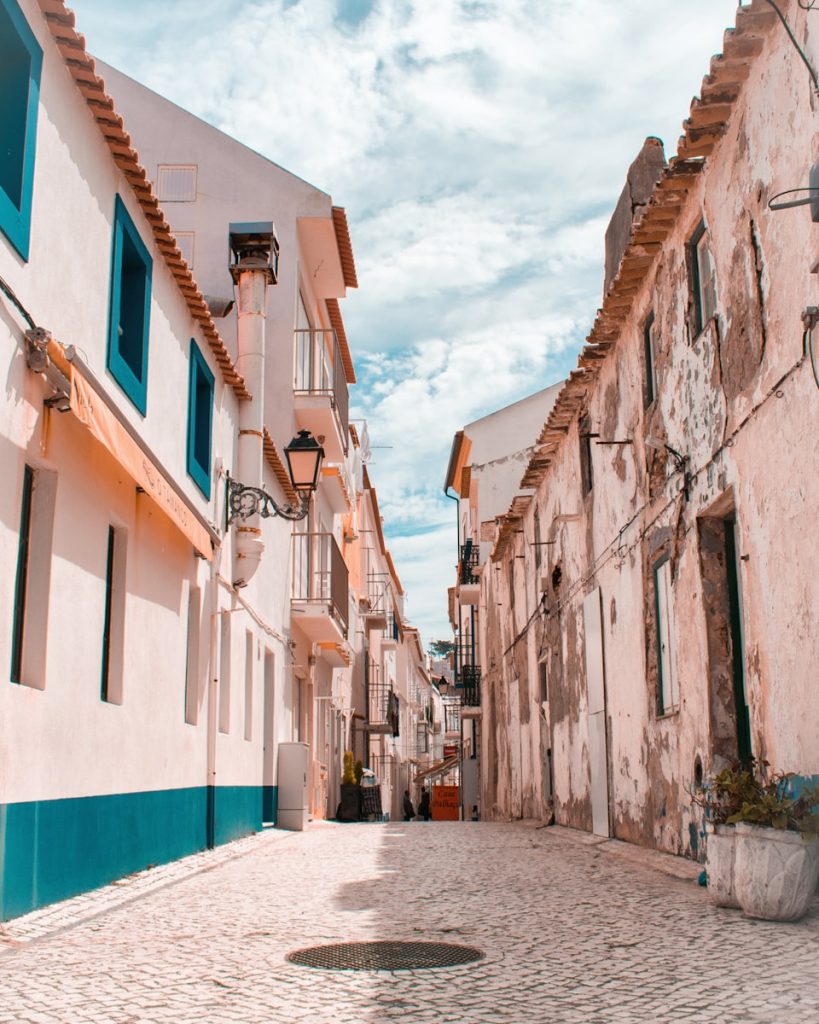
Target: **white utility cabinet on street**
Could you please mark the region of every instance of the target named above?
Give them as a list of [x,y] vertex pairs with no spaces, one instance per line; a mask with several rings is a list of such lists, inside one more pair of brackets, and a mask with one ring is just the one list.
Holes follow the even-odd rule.
[[304,830],[308,820],[308,756],[309,750],[307,744],[299,742],[284,742],[279,744],[278,755],[278,805],[277,824],[280,828],[292,830]]

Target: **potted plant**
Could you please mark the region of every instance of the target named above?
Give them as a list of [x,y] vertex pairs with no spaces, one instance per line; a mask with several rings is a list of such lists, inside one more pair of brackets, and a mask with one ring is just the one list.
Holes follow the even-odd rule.
[[726,820],[736,826],[736,853],[734,869],[734,888],[739,904],[746,915],[767,920],[795,921],[805,915],[814,896],[819,876],[819,786],[809,784],[797,795],[794,776],[789,773],[775,773]]
[[336,817],[338,821],[351,822],[360,820],[361,814],[361,797],[360,774],[357,773],[353,751],[346,751],[343,760],[343,767],[340,791],[340,801],[337,811]]
[[760,788],[757,763],[752,759],[749,763],[734,762],[707,781],[694,795],[694,801],[705,810],[706,854],[706,874],[709,896],[717,906],[738,907],[734,884],[735,846],[736,831],[734,825],[728,823],[730,818],[740,811],[744,803],[755,798]]

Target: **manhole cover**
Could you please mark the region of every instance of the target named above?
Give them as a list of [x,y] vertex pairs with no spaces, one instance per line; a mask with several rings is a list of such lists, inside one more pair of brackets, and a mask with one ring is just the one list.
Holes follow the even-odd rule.
[[287,958],[290,962],[305,966],[335,970],[387,971],[409,970],[457,966],[473,962],[484,958],[484,953],[477,948],[447,943],[425,942],[374,941],[335,944],[311,947],[288,954]]

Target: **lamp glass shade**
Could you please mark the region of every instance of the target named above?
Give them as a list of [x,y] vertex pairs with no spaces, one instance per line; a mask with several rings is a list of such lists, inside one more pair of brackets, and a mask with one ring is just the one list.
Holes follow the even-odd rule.
[[316,491],[321,464],[324,454],[323,449],[309,431],[301,430],[285,449],[285,454],[288,465],[288,470],[292,484],[297,491]]

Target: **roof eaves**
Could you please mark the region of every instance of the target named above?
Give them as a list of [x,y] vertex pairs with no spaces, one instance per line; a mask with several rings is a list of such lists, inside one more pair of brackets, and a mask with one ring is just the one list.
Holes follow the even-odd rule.
[[290,503],[294,505],[298,504],[298,496],[293,486],[286,468],[275,443],[268,429],[263,427],[263,450],[265,459],[272,470],[282,490]]
[[[602,364],[613,350],[636,297],[649,275],[666,238],[675,228],[690,191],[698,182],[707,158],[724,135],[752,63],[762,51],[767,33],[776,22],[776,16],[764,0],[752,0],[751,5],[738,9],[735,28],[725,31],[722,53],[711,58],[709,74],[704,78],[700,96],[693,99],[676,155],[669,163],[655,187],[643,212],[632,224],[629,242],[579,357],[577,369],[571,372],[559,394],[538,439],[536,451],[529,461],[520,486],[534,489],[541,483],[597,377]],[[503,548],[507,539],[502,527],[495,551]]]
[[125,131],[123,119],[115,110],[113,100],[106,94],[103,80],[95,73],[95,62],[87,52],[85,37],[75,32],[75,16],[62,0],[37,0],[43,15],[66,65],[95,120],[118,168],[122,171],[136,198],[152,231],[156,244],[175,280],[192,316],[196,320],[212,351],[224,379],[233,389],[239,399],[248,400],[252,398],[244,379],[238,372],[216,327],[205,300],[175,240],[144,169],[139,163],[138,153],[132,148],[130,135]]
[[332,216],[345,287],[358,288],[357,274],[345,208],[332,206]]
[[338,340],[347,383],[352,385],[357,382],[352,358],[338,300],[334,298],[327,298],[325,301],[330,322]]

